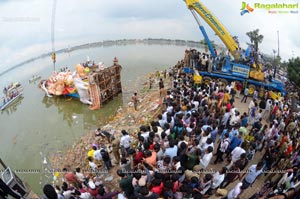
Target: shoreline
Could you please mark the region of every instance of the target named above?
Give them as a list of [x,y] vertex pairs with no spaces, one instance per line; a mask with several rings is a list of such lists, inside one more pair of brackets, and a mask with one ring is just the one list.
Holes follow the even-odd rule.
[[[155,73],[151,73],[144,77],[144,82],[141,82],[142,88],[138,92],[139,103],[137,112],[134,109],[132,101],[120,108],[119,108],[115,114],[110,118],[109,117],[108,121],[100,128],[106,130],[115,130],[114,137],[121,138],[121,129],[126,129],[132,137],[137,137],[137,133],[140,126],[141,125],[150,123],[154,118],[158,115],[162,108],[162,102],[163,98],[159,96],[159,91],[157,78],[160,78],[155,76],[155,81],[152,85],[152,89],[149,88],[148,76]],[[99,145],[104,144],[108,146],[106,139],[102,140],[101,136],[95,136],[94,129],[89,131],[84,135],[75,139],[78,141],[72,146],[68,148],[64,151],[57,151],[50,154],[48,158],[51,164],[51,169],[61,171],[65,168],[69,170],[74,170],[78,167],[84,170],[88,170],[89,167],[87,159],[87,153],[91,148],[94,143]],[[107,175],[116,175],[114,171],[116,167],[115,167],[107,173],[104,172],[104,177]],[[60,174],[57,180],[53,180],[52,184],[57,184],[63,176]],[[168,76],[164,81],[167,88],[169,85],[169,79]],[[134,146],[139,141],[135,140],[132,144]],[[117,184],[112,183],[112,188]],[[111,154],[112,163],[114,159]],[[136,77],[137,81],[141,77]],[[114,178],[113,182],[118,179]]]

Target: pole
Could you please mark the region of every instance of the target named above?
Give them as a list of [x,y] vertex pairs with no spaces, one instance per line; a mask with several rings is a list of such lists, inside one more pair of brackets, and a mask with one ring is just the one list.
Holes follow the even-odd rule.
[[54,32],[55,26],[55,15],[56,5],[57,1],[55,0],[53,0],[52,14],[51,29],[51,36],[52,48],[52,52],[53,68],[54,72],[55,70],[55,64],[56,60],[55,51],[55,30]]
[[0,159],[0,163],[3,167],[5,170],[7,167],[6,165],[1,158]]
[[277,34],[278,44],[278,54],[277,57],[278,55],[278,59],[280,54],[279,47],[279,30],[277,30]]
[[276,59],[275,58],[276,54],[276,50],[274,48],[273,50],[274,56],[273,61],[274,67],[273,65],[274,69],[273,77],[275,80],[276,74]]

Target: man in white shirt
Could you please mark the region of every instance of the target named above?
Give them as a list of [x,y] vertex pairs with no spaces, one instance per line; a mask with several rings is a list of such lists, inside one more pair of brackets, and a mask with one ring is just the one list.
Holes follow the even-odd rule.
[[167,123],[164,125],[165,133],[167,136],[170,135],[171,131],[170,133],[171,129],[170,131],[170,125],[171,124]]
[[96,173],[97,177],[98,175],[98,167],[94,162],[92,157],[88,157],[89,165],[92,172]]
[[166,155],[170,156],[171,159],[173,159],[173,157],[177,156],[177,151],[178,149],[174,142],[174,140],[170,140],[172,141],[169,141],[169,148],[166,148],[164,154],[164,156],[168,156]]
[[241,182],[239,182],[234,188],[230,190],[227,196],[227,199],[237,199],[240,194],[241,194],[243,190],[242,187],[243,183]]
[[233,126],[239,123],[240,120],[240,116],[239,112],[233,112],[235,113],[231,114],[231,118],[229,123],[232,127]]
[[192,104],[194,104],[196,109],[197,109],[199,105],[199,101],[192,101]]
[[84,175],[80,172],[80,168],[76,168],[76,177],[79,182],[85,182],[85,180]]
[[229,165],[226,167],[230,169],[233,164],[234,163],[238,160],[240,159],[241,155],[241,154],[246,153],[245,149],[244,151],[245,143],[244,144],[243,142],[241,147],[239,146],[235,147],[235,148],[231,153],[231,161]]
[[101,161],[102,160],[101,149],[98,149],[94,151],[94,159],[98,161]]
[[[203,196],[206,195],[207,191],[211,188],[212,182],[212,175],[210,174],[205,174],[204,178],[201,181],[200,179],[199,186],[200,187],[194,188],[194,191],[199,193]],[[199,198],[197,194],[195,194],[196,197],[194,198]]]
[[203,158],[200,159],[200,168],[202,169],[206,169],[210,161],[211,161],[213,149],[210,145],[206,150],[204,155]]
[[226,126],[228,121],[231,114],[229,110],[226,109],[227,112],[223,115],[221,123],[222,123],[222,125]]
[[216,172],[213,176],[213,180],[212,184],[211,189],[217,189],[224,180],[227,169],[228,168],[224,167],[223,168]]
[[[248,171],[248,172],[246,176],[243,180],[243,188],[246,189],[254,183],[257,177],[261,174],[262,174],[263,170],[262,171],[263,167],[262,169],[263,164],[264,163],[260,162],[256,165],[253,165],[249,167],[247,171]],[[247,173],[242,174],[244,175]]]
[[171,105],[170,104],[167,108],[167,112],[170,113],[172,113],[174,107]]
[[120,140],[120,144],[121,148],[123,148],[128,154],[128,152],[130,148],[131,137],[129,135],[125,130],[122,130],[121,132],[123,135]]
[[240,159],[241,154],[246,153],[246,152],[243,147],[245,145],[243,142],[241,147],[239,146],[235,147],[235,148],[231,153],[232,161],[235,162]]
[[141,135],[142,136],[143,136],[145,141],[147,141],[149,137],[149,133],[151,132],[148,131],[146,126],[142,126],[140,127]]
[[253,99],[252,99],[249,104],[248,107],[248,114],[249,114],[251,109],[255,106],[255,101],[257,100]]
[[204,132],[201,136],[201,138],[199,142],[199,149],[201,149],[201,148],[206,142],[209,137],[209,132],[208,131]]
[[175,156],[172,161],[172,164],[174,168],[176,171],[181,167],[180,158],[179,156]]
[[227,85],[225,89],[226,90],[227,90],[230,95],[232,89],[232,85],[230,84],[231,85]]
[[166,123],[167,120],[167,117],[168,113],[169,112],[165,111],[162,116],[162,121],[163,119]]
[[158,117],[159,126],[162,128],[163,128],[165,123],[166,123],[166,120],[162,118],[164,117],[160,114],[156,117]]
[[262,118],[266,120],[270,119],[269,118],[272,105],[272,100],[270,99],[268,99],[266,103],[266,107],[262,115]]
[[207,138],[206,142],[200,146],[201,153],[203,156],[205,152],[208,147],[211,146],[214,150],[214,143],[213,143],[211,138]]
[[261,117],[262,119],[262,109],[260,109],[256,115],[255,118],[254,122],[258,122],[260,119]]

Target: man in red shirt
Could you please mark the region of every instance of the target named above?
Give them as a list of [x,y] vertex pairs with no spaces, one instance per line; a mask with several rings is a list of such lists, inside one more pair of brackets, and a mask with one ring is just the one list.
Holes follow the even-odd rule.
[[242,91],[242,86],[243,86],[241,82],[238,81],[236,85],[236,97],[239,98],[240,97],[241,89]]
[[232,107],[230,102],[229,101],[226,105],[226,109],[227,109],[229,113],[231,109],[231,107]]
[[276,102],[271,113],[270,122],[273,122],[274,118],[275,120],[276,113],[278,109],[278,102]]
[[145,156],[142,150],[140,149],[139,148],[137,153],[134,149],[131,149],[129,152],[130,158],[131,156],[131,160],[133,163],[133,167],[134,167],[140,163],[142,163],[142,160]]
[[78,182],[77,178],[75,174],[75,172],[68,172],[66,168],[65,169],[64,167],[63,172],[65,172],[65,173],[64,177],[69,184],[73,184],[76,188],[78,186]]

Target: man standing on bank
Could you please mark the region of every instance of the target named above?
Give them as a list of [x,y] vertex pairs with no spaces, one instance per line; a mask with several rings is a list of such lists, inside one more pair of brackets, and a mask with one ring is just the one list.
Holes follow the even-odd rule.
[[163,95],[164,95],[164,83],[162,79],[161,77],[159,83],[160,97]]
[[136,91],[132,97],[133,102],[135,111],[137,111],[138,100],[137,93]]
[[246,103],[247,102],[247,98],[249,94],[249,89],[246,87],[244,91],[244,95],[241,101],[242,102]]

